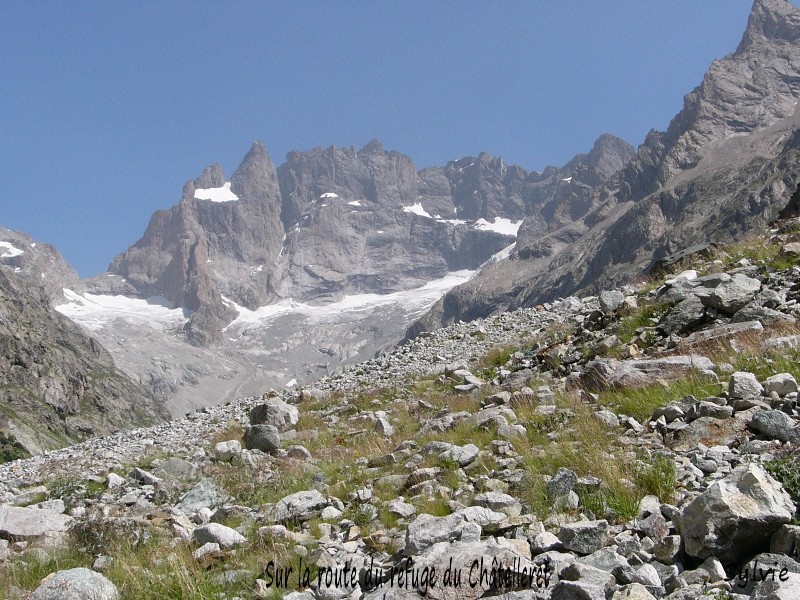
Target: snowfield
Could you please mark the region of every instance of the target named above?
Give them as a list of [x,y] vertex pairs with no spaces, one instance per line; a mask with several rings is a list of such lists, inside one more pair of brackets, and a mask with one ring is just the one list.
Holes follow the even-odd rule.
[[516,236],[523,221],[513,222],[509,219],[501,217],[496,217],[493,223],[490,223],[484,219],[480,219],[474,223],[474,228],[481,230],[488,230],[507,235]]
[[96,330],[110,324],[118,318],[132,323],[145,325],[153,329],[162,330],[183,326],[188,319],[189,313],[185,309],[173,307],[166,298],[157,296],[146,299],[137,299],[119,295],[97,295],[88,293],[80,294],[66,288],[62,291],[68,302],[54,307],[57,311],[90,330]]
[[205,200],[215,202],[227,202],[239,200],[239,197],[231,191],[231,182],[226,182],[222,187],[201,189],[196,189],[194,193],[194,199]]
[[403,209],[404,212],[412,213],[421,216],[429,218],[433,218],[423,207],[421,203],[418,202],[410,206],[404,206]]
[[367,313],[377,308],[395,305],[402,307],[404,312],[409,315],[420,314],[426,310],[450,289],[473,278],[478,271],[463,270],[450,273],[444,277],[430,282],[418,288],[386,294],[376,294],[372,293],[349,295],[336,302],[323,305],[314,305],[295,301],[290,299],[252,310],[237,304],[228,298],[223,297],[224,301],[238,311],[238,317],[226,327],[225,331],[229,333],[242,331],[255,324],[265,324],[279,317],[294,314],[304,315],[313,322],[325,322],[333,320],[351,320],[358,317],[358,313]]

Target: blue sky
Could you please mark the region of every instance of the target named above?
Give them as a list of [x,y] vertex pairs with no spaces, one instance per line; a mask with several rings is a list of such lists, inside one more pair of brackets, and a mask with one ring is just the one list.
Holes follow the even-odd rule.
[[373,138],[411,157],[419,169],[485,151],[532,170],[565,163],[577,153],[588,150],[599,133],[610,132],[638,145],[651,128],[664,129],[682,105],[683,95],[699,84],[711,61],[735,50],[746,25],[751,0],[672,0],[666,3],[635,0],[420,1],[110,2],[5,2],[0,13],[0,178],[0,224],[54,244],[83,277],[103,272],[114,256],[140,238],[153,211],[177,203],[184,181],[196,177],[208,163],[220,162],[229,177],[256,138],[264,143],[277,167],[290,150],[332,145],[361,147]]

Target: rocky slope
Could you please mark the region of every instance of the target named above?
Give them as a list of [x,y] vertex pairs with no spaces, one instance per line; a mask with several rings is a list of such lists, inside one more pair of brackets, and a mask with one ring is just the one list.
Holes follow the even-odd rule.
[[450,292],[409,331],[409,335],[458,320],[485,316],[493,311],[530,305],[581,291],[594,291],[641,276],[660,258],[696,243],[736,239],[743,232],[761,227],[779,214],[796,191],[800,177],[797,106],[800,65],[800,11],[786,0],[756,0],[743,39],[734,53],[713,63],[700,86],[686,96],[683,109],[672,121],[666,132],[651,131],[633,159],[612,179],[585,192],[585,210],[544,229],[538,220],[528,218],[520,229],[516,248],[509,260],[484,271],[481,276]]
[[800,587],[796,526],[800,438],[797,383],[800,270],[800,221],[792,220],[758,238],[722,250],[641,288],[603,291],[598,297],[573,298],[441,329],[381,357],[345,369],[301,390],[276,392],[205,410],[167,425],[123,433],[0,467],[0,595],[15,597],[36,587],[33,598],[96,593],[105,598],[215,597],[262,598],[278,594],[297,600],[509,597],[514,599],[795,598]]
[[[0,431],[3,439],[2,450],[6,455],[23,452],[37,452],[121,429],[156,423],[166,417],[165,411],[145,389],[135,384],[116,368],[110,355],[99,343],[82,332],[75,324],[52,309],[48,299],[48,292],[55,294],[62,273],[75,277],[64,265],[57,253],[47,246],[30,242],[20,234],[10,235],[4,229],[2,236],[19,252],[17,256],[6,257],[2,260],[20,259],[9,266],[0,266]],[[6,254],[15,252],[6,246]],[[48,290],[42,283],[50,281]]]

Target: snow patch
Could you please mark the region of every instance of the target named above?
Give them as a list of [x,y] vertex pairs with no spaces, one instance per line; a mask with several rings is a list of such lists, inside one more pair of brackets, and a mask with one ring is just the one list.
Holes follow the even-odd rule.
[[423,217],[432,218],[430,214],[423,208],[422,204],[418,202],[410,206],[404,206],[402,211],[406,212],[416,214]]
[[290,388],[295,386],[296,384],[297,386],[297,380],[293,378],[290,381],[285,384],[285,387]]
[[361,207],[362,205],[358,200],[354,200],[347,203],[348,205],[352,206]]
[[4,241],[0,241],[0,250],[5,249],[4,253],[0,254],[0,258],[9,258],[13,257],[18,256],[24,253],[24,250],[19,249],[9,242]]
[[516,246],[516,241],[500,251],[496,253],[486,261],[479,267],[479,271],[493,264],[509,258]]
[[336,198],[340,197],[335,193],[329,192],[328,193],[324,193],[319,196],[320,199]]
[[135,324],[142,324],[157,330],[170,329],[185,324],[188,318],[188,310],[176,308],[164,297],[156,296],[146,299],[138,299],[120,295],[99,295],[87,293],[81,294],[65,288],[63,292],[67,303],[54,307],[57,311],[79,324],[91,330],[97,330],[119,319]]
[[561,179],[561,181],[566,182],[568,183],[572,181],[572,177],[571,176],[566,178]]
[[474,228],[481,230],[488,230],[507,235],[516,236],[522,221],[517,222],[513,222],[509,219],[501,217],[496,217],[493,223],[490,223],[484,219],[480,219],[474,223]]
[[467,224],[467,221],[463,220],[453,219],[437,219],[438,222],[447,223],[455,225],[460,225]]
[[231,182],[226,182],[222,187],[201,189],[196,189],[194,193],[194,199],[207,200],[214,202],[227,202],[239,200],[239,197],[231,191]]

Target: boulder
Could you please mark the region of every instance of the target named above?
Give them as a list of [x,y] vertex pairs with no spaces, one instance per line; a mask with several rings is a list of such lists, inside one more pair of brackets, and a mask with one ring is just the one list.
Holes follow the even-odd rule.
[[281,444],[279,431],[275,426],[259,424],[250,426],[245,430],[244,441],[246,449],[254,449],[269,453],[279,449]]
[[66,533],[74,520],[73,518],[55,511],[41,509],[9,506],[0,506],[0,537],[16,541],[29,541],[47,535],[59,535]]
[[664,315],[658,325],[658,329],[666,335],[686,333],[690,331],[702,323],[705,317],[705,308],[699,297],[693,294],[689,294],[686,298],[671,309]]
[[671,380],[678,376],[694,372],[698,372],[716,381],[716,376],[713,371],[714,363],[705,356],[695,355],[677,355],[662,358],[622,361],[604,358],[589,361],[581,374],[581,378],[584,384],[588,389],[601,391],[614,388],[641,386]]
[[624,301],[625,297],[621,291],[615,290],[602,291],[599,297],[600,309],[606,314],[610,314],[620,307]]
[[296,406],[291,405],[279,399],[275,398],[270,400],[251,409],[249,416],[251,425],[272,425],[280,431],[286,431],[292,428],[297,424],[299,417],[299,412]]
[[567,524],[561,527],[557,535],[562,544],[566,549],[577,553],[586,555],[595,552],[600,549],[605,545],[607,540],[608,524],[606,520],[597,520],[593,521],[580,521],[575,523]]
[[743,398],[758,397],[762,395],[763,388],[754,374],[748,372],[736,371],[730,377],[728,391],[729,397],[734,398]]
[[684,507],[678,518],[686,554],[702,559],[715,556],[725,565],[730,565],[749,557],[762,546],[767,545],[771,536],[783,524],[790,522],[795,512],[795,507],[788,493],[759,465],[752,464],[736,468],[726,479],[713,482],[705,491]]
[[241,443],[237,440],[221,441],[215,445],[214,452],[216,459],[222,462],[230,462],[233,457],[241,453],[242,448]]
[[739,273],[733,275],[730,279],[717,285],[705,301],[707,305],[724,313],[732,315],[752,301],[761,288],[761,282],[758,280]]
[[800,439],[800,431],[796,427],[797,423],[794,419],[785,413],[779,410],[762,410],[755,413],[749,423],[750,428],[756,432],[770,439],[774,439],[784,442],[791,442],[796,445]]
[[209,523],[209,524],[196,528],[193,533],[192,537],[195,542],[201,545],[209,543],[218,544],[220,548],[229,549],[247,542],[246,538],[234,529],[218,523]]
[[502,522],[506,519],[506,515],[484,507],[473,506],[444,517],[437,517],[427,514],[420,514],[408,527],[406,531],[406,540],[404,552],[407,556],[413,556],[419,554],[425,549],[437,543],[459,540],[468,524],[472,523],[476,524],[482,528],[489,525]]
[[764,389],[769,393],[773,392],[777,393],[780,397],[785,397],[788,393],[798,392],[798,384],[794,377],[789,373],[780,373],[770,377],[764,381]]
[[317,490],[309,490],[295,493],[282,498],[273,508],[271,512],[271,516],[274,521],[283,523],[293,521],[298,522],[307,521],[318,513],[323,509],[330,504],[327,498]]
[[177,504],[176,508],[189,515],[205,508],[213,509],[223,504],[227,500],[227,496],[219,490],[213,480],[209,478],[205,478],[199,482],[183,496]]
[[120,597],[116,587],[111,581],[101,574],[86,568],[75,568],[67,570],[59,571],[44,579],[28,598],[32,600],[116,600]]

